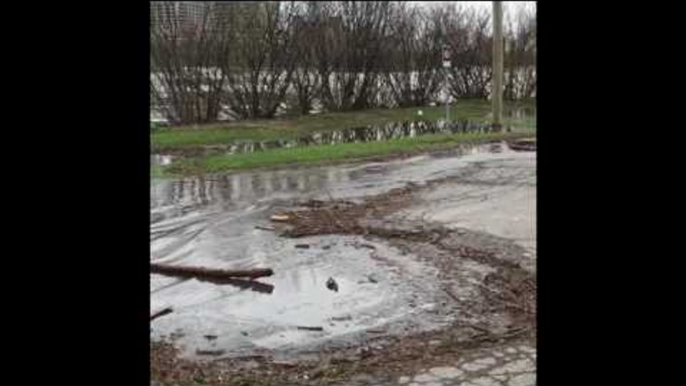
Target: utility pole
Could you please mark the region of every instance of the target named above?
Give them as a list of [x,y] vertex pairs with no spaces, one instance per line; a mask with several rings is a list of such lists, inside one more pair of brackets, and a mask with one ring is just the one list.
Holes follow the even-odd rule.
[[493,111],[493,120],[492,127],[494,131],[502,131],[502,125],[503,71],[503,32],[502,25],[503,13],[501,0],[493,2],[493,74],[492,91],[491,95]]

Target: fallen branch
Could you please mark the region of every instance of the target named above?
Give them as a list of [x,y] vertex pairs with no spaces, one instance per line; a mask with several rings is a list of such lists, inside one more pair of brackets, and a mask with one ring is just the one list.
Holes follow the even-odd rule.
[[197,278],[197,280],[202,281],[206,281],[211,282],[216,284],[227,285],[231,285],[242,289],[246,289],[261,293],[270,294],[274,292],[274,286],[270,284],[262,283],[258,281],[254,280],[237,279],[229,278]]
[[217,350],[205,350],[197,349],[196,352],[197,355],[210,356],[219,356],[224,354],[225,352],[226,351],[221,349]]
[[323,331],[323,327],[315,327],[301,326],[297,326],[298,331],[299,330],[316,331]]
[[246,270],[230,270],[210,269],[198,267],[184,267],[164,265],[151,263],[150,265],[151,273],[188,278],[211,279],[247,278],[254,279],[273,275],[273,270],[269,268]]
[[174,311],[173,310],[171,307],[165,307],[151,314],[150,319],[151,321],[157,318],[168,314]]

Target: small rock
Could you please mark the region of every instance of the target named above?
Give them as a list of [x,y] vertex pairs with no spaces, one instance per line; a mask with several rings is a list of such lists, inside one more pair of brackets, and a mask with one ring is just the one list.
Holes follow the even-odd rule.
[[217,335],[204,335],[204,337],[208,340],[213,340],[217,339]]
[[410,380],[410,378],[406,376],[401,376],[398,380],[398,384],[405,384],[409,382]]
[[533,373],[527,373],[518,375],[510,379],[509,384],[509,385],[514,386],[526,386],[535,385],[536,383],[536,378],[535,373],[531,372]]
[[296,243],[295,248],[308,249],[310,248],[310,245],[308,244],[297,244]]
[[486,368],[490,366],[495,364],[496,362],[495,358],[489,357],[484,358],[480,358],[474,361],[465,364],[461,367],[468,371],[478,371]]
[[339,288],[338,285],[335,280],[331,277],[327,280],[326,285],[326,287],[330,290],[337,292],[338,292]]
[[417,382],[423,383],[436,381],[437,379],[436,377],[430,374],[426,373],[427,374],[422,374],[414,377],[414,381]]
[[461,376],[464,372],[454,367],[435,367],[430,369],[430,373],[437,377],[442,378],[455,378]]
[[367,358],[372,356],[373,355],[371,349],[367,347],[364,347],[360,349],[360,357],[363,358]]
[[[475,379],[474,379],[467,383],[470,386],[493,386],[495,380],[489,377],[480,377]],[[464,382],[463,385],[465,384]]]

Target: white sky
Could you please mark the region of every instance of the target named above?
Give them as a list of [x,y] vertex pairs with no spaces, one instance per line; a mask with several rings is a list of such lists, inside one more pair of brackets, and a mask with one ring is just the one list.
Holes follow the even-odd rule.
[[[492,1],[408,1],[408,3],[415,5],[421,5],[428,6],[444,4],[449,3],[460,3],[469,6],[479,8],[492,8]],[[528,5],[533,5],[537,2],[533,1],[511,1],[507,2],[503,2],[504,8],[506,10],[509,8],[518,6],[522,3],[526,3]]]

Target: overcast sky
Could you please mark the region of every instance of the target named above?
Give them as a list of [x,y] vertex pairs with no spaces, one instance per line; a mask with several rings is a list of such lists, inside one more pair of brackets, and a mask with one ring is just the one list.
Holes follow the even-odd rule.
[[[413,4],[429,6],[450,3],[459,3],[474,7],[481,8],[488,8],[492,7],[492,1],[408,1],[408,3]],[[528,5],[533,5],[537,2],[533,1],[513,1],[509,2],[503,2],[505,10],[509,7],[516,7],[520,4],[525,3]]]

